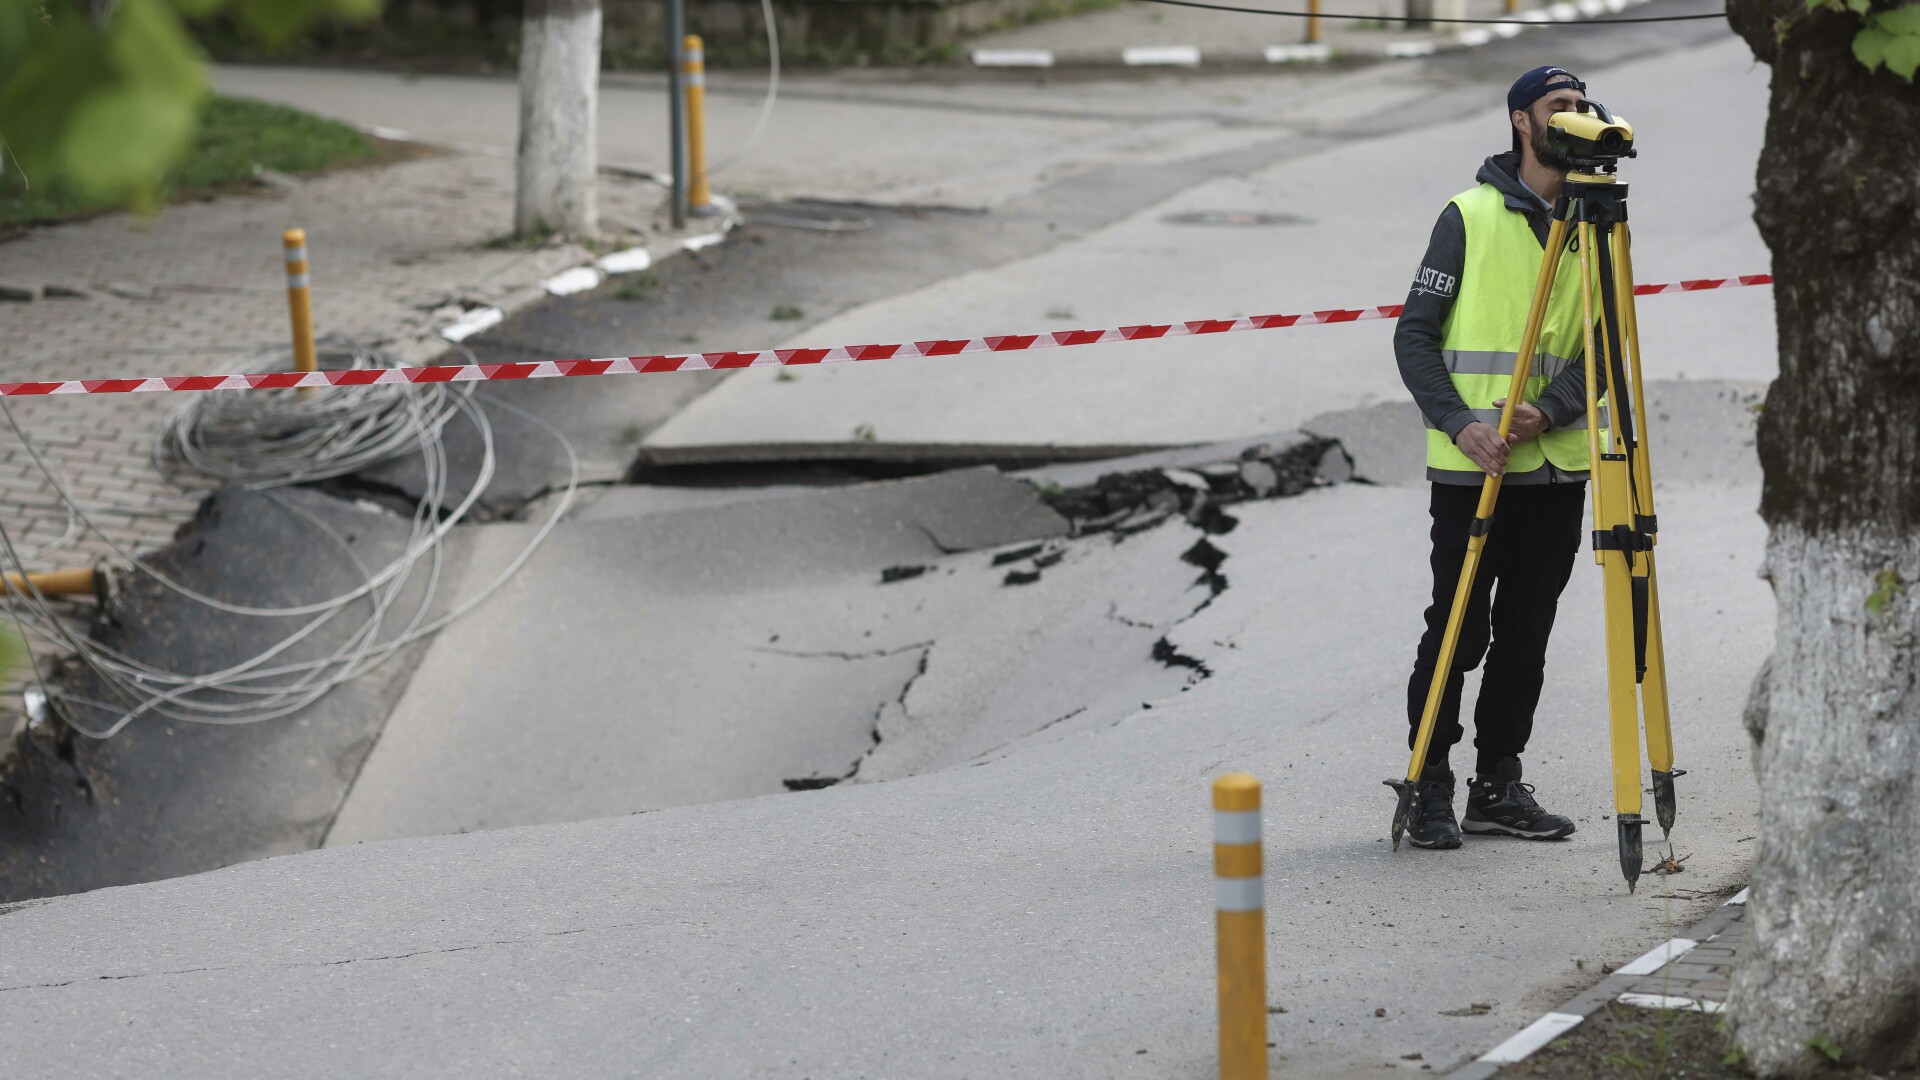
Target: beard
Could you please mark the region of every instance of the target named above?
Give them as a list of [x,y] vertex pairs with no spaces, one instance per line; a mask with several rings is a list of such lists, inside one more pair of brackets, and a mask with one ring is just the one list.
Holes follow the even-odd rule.
[[1543,165],[1551,168],[1566,169],[1571,167],[1572,161],[1566,152],[1553,142],[1548,125],[1544,122],[1531,125],[1532,131],[1529,141],[1535,157]]

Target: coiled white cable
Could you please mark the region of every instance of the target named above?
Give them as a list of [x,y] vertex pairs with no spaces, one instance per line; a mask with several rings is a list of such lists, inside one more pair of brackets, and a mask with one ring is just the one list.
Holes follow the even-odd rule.
[[[69,696],[33,672],[46,697],[119,715],[99,731],[67,721],[88,736],[108,739],[145,714],[211,725],[252,723],[288,715],[474,609],[523,566],[570,507],[579,484],[579,456],[564,435],[534,415],[494,398],[488,402],[554,437],[568,458],[568,483],[550,514],[504,571],[437,618],[429,618],[442,574],[444,536],[469,513],[491,481],[496,462],[491,424],[465,384],[393,385],[329,389],[304,397],[291,390],[202,395],[174,414],[155,441],[155,463],[176,484],[194,472],[257,490],[311,524],[351,561],[363,583],[326,600],[278,607],[231,604],[190,589],[125,549],[93,522],[94,508],[76,502],[62,474],[41,456],[4,400],[0,411],[77,521],[106,541],[115,554],[167,589],[222,613],[265,618],[312,617],[241,663],[202,675],[166,671],[73,632],[38,589],[3,594],[8,610],[26,627],[65,646],[93,669],[116,703]],[[402,553],[385,567],[370,568],[335,531],[294,502],[271,494],[270,488],[352,473],[410,447],[422,454],[424,482]],[[478,476],[458,504],[442,514],[449,488],[442,430],[455,413],[474,424],[483,446]],[[341,644],[325,656],[297,662],[272,662],[364,599],[370,610]],[[381,636],[422,558],[428,563],[421,593],[396,634]],[[384,366],[386,358],[348,342],[337,344],[353,366]],[[0,562],[23,571],[26,567],[4,523],[0,521]]]

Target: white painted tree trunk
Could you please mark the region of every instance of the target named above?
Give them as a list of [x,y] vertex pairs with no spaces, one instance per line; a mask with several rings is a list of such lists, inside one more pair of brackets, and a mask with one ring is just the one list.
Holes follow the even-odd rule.
[[1811,537],[1798,527],[1775,525],[1766,562],[1780,608],[1776,652],[1756,683],[1749,709],[1762,807],[1750,910],[1753,946],[1736,975],[1733,997],[1738,1039],[1762,1075],[1807,1075],[1824,1063],[1808,1043],[1828,1039],[1853,1061],[1912,1062],[1920,1040],[1920,839],[1920,537],[1873,537],[1863,529]]
[[519,237],[555,234],[571,237],[590,237],[598,231],[595,192],[596,158],[596,107],[601,31],[600,0],[526,0],[519,61],[520,112],[514,233]]

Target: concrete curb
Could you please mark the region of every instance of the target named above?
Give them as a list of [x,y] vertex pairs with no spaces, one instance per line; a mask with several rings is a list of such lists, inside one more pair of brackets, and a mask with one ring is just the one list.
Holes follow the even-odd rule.
[[1726,1003],[1646,993],[1651,979],[1700,945],[1717,937],[1744,916],[1748,890],[1744,889],[1687,930],[1685,936],[1672,938],[1604,977],[1600,982],[1540,1018],[1476,1060],[1446,1074],[1447,1080],[1489,1080],[1509,1065],[1522,1062],[1615,1000],[1655,1008],[1695,1008],[1705,1012],[1723,1012]]
[[[582,261],[538,282],[512,290],[494,304],[470,307],[451,322],[429,332],[429,336],[393,350],[409,365],[432,364],[456,346],[550,296],[566,296],[596,288],[612,276],[644,271],[678,254],[702,250],[723,242],[730,232],[745,221],[733,200],[717,194],[712,197],[719,214],[706,219],[715,229],[669,237],[656,244],[632,247]],[[497,149],[454,143],[436,143],[404,130],[380,125],[354,125],[365,134],[387,141],[410,143],[462,153],[496,157]],[[640,169],[603,162],[596,171],[671,183],[667,179]]]
[[1037,48],[974,49],[969,56],[975,68],[1095,68],[1163,66],[1192,68],[1263,67],[1278,64],[1414,59],[1471,48],[1514,37],[1529,28],[1594,19],[1621,12],[1651,0],[1561,0],[1547,7],[1518,13],[1514,22],[1465,27],[1434,40],[1388,43],[1378,50],[1337,50],[1327,44],[1274,44],[1256,48],[1205,49],[1184,45],[1141,45],[1112,50],[1065,51]]

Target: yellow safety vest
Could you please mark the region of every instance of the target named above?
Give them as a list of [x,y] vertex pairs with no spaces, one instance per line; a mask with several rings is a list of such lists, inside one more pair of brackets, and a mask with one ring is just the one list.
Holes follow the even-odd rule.
[[[1450,200],[1459,209],[1464,226],[1465,254],[1459,293],[1442,328],[1442,353],[1454,387],[1477,420],[1497,426],[1500,410],[1492,405],[1508,393],[1544,251],[1524,215],[1507,209],[1504,195],[1490,184],[1482,184]],[[1534,403],[1554,377],[1576,363],[1583,350],[1582,309],[1579,292],[1579,259],[1571,244],[1560,260],[1536,352],[1523,397]],[[1548,461],[1561,470],[1582,473],[1590,468],[1586,415],[1510,448],[1508,475],[1532,471]],[[1428,467],[1478,473],[1483,471],[1428,420]]]

